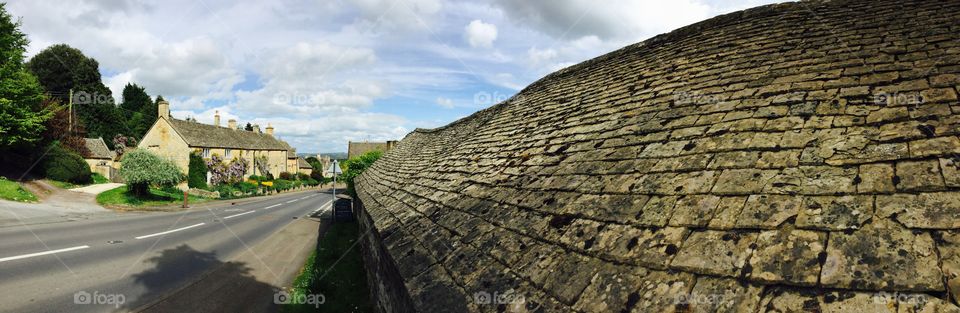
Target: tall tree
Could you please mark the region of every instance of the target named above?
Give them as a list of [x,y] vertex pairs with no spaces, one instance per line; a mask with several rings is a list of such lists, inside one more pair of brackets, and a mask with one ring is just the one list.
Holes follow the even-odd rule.
[[11,148],[28,146],[38,142],[44,129],[44,122],[52,116],[52,112],[46,110],[42,104],[44,98],[42,86],[32,74],[26,70],[23,62],[25,50],[29,42],[25,34],[19,30],[20,22],[13,20],[12,16],[7,13],[4,3],[0,3],[0,149],[7,150]]
[[122,94],[122,101],[120,105],[121,112],[125,118],[130,135],[140,139],[146,132],[152,124],[156,117],[156,106],[150,96],[146,93],[145,88],[129,82],[124,88]]
[[254,129],[252,125],[248,122],[245,127],[244,129],[247,131],[253,131]]
[[[88,137],[112,138],[117,135],[129,133],[123,120],[123,116],[114,103],[111,91],[102,83],[97,61],[84,55],[81,51],[64,44],[58,44],[45,49],[32,58],[26,65],[50,95],[59,99],[61,103],[68,103],[71,90],[73,91],[73,109],[79,120],[86,128]],[[113,142],[107,141],[108,146]]]

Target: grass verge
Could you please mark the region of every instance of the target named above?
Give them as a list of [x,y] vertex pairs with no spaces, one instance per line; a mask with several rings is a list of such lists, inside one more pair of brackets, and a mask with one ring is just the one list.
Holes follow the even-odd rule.
[[[177,204],[182,203],[183,199],[183,194],[179,191],[175,192],[151,188],[148,195],[139,197],[128,191],[127,186],[122,186],[104,192],[97,195],[96,199],[99,204],[106,206],[125,208],[139,208]],[[189,195],[189,200],[190,204],[207,201],[210,199]]]
[[291,299],[303,298],[306,294],[323,295],[325,302],[318,307],[302,304],[289,304],[282,306],[281,312],[293,313],[306,312],[373,312],[373,308],[369,300],[369,291],[366,282],[366,274],[361,257],[359,244],[353,245],[359,238],[359,232],[358,225],[354,222],[349,223],[334,223],[318,241],[318,248],[309,256],[303,269],[295,280],[291,294]]
[[23,188],[17,182],[8,180],[0,177],[0,198],[8,200],[16,201],[21,202],[36,202],[37,200],[36,196],[27,190]]
[[88,184],[77,184],[69,182],[59,181],[48,179],[47,180],[50,184],[62,189],[70,189],[82,187],[97,184],[109,183],[109,180],[105,177],[98,173],[93,173],[91,176],[92,183]]

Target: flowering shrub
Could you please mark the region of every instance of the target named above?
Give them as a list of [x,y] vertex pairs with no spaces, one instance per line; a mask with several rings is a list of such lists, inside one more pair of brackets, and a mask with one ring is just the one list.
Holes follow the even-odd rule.
[[139,196],[147,194],[150,185],[161,187],[170,187],[182,181],[184,176],[173,162],[164,159],[146,150],[134,150],[125,154],[121,160],[120,176],[127,182],[129,189]]
[[243,180],[243,176],[246,172],[248,167],[248,163],[245,159],[239,158],[235,158],[227,164],[224,163],[222,157],[214,153],[207,162],[207,167],[211,177],[211,184],[218,185],[226,183],[231,184],[240,182]]

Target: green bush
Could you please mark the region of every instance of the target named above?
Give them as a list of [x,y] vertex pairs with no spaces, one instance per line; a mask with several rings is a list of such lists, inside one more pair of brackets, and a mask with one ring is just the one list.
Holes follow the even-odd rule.
[[344,170],[340,177],[341,180],[346,182],[347,186],[347,192],[355,198],[357,197],[354,185],[354,179],[381,157],[382,155],[382,151],[372,151],[362,155],[349,159],[343,163]]
[[279,174],[279,178],[285,180],[294,180],[295,178],[293,174],[289,172],[282,172]]
[[297,180],[306,180],[310,179],[310,175],[309,175],[305,173],[297,173]]
[[91,176],[92,180],[94,184],[102,184],[111,182],[109,180],[109,179],[98,173],[93,173]]
[[226,184],[215,185],[217,186],[211,188],[215,191],[219,192],[221,200],[222,199],[230,199],[235,198],[233,194],[235,192],[233,191],[238,191],[236,187],[235,189],[232,185]]
[[146,195],[150,186],[167,187],[175,185],[183,181],[184,176],[176,165],[170,161],[164,159],[146,150],[138,149],[125,153],[121,160],[122,164],[119,173],[122,178],[126,181],[131,191],[138,196]]
[[283,191],[291,189],[293,185],[291,181],[283,179],[278,179],[273,181],[275,190],[279,191]]
[[247,193],[256,193],[257,189],[257,184],[252,183],[248,182],[241,182],[236,184],[236,188],[240,190],[242,192],[246,194]]
[[194,152],[189,154],[188,179],[188,186],[191,188],[195,188],[206,189],[207,187],[206,179],[208,170],[204,160],[200,155]]
[[54,143],[44,158],[44,168],[45,176],[50,179],[78,184],[86,184],[91,182],[91,172],[89,166],[81,156],[71,151],[65,149],[58,143]]

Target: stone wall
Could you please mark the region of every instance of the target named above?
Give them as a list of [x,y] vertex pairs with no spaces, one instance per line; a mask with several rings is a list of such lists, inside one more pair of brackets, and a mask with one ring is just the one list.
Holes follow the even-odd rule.
[[960,289],[960,110],[960,1],[809,1],[760,7],[709,19],[550,74],[504,102],[446,126],[412,132],[356,180],[365,228],[368,266],[376,265],[380,283],[374,298],[409,304],[417,311],[618,312],[675,311],[713,312],[814,311],[926,312],[955,311]]

